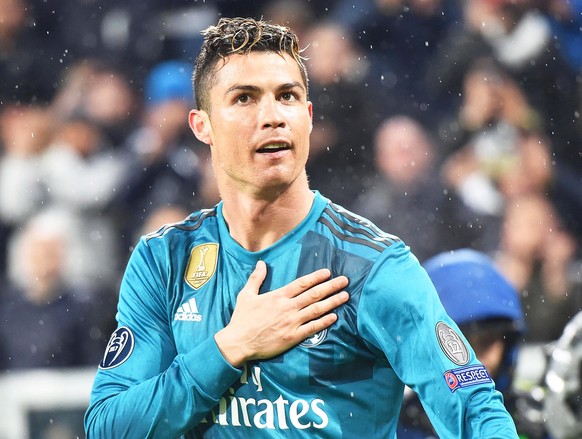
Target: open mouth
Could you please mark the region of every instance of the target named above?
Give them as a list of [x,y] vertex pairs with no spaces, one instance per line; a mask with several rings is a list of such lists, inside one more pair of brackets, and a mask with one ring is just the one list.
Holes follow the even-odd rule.
[[289,145],[288,145],[284,143],[273,143],[264,146],[257,150],[258,153],[272,153],[286,150],[290,149]]

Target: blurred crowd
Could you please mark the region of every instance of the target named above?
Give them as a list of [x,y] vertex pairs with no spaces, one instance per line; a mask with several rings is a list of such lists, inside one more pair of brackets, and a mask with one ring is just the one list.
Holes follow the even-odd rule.
[[310,75],[309,96],[315,107],[308,171],[312,187],[345,207],[363,214],[385,230],[402,238],[422,262],[440,252],[466,247],[488,254],[520,293],[525,314],[525,343],[547,343],[557,340],[565,326],[582,307],[581,274],[582,247],[582,0],[303,0],[291,1],[205,0],[1,0],[0,5],[0,278],[0,370],[97,364],[113,324],[117,289],[127,258],[140,235],[186,217],[194,209],[213,206],[219,200],[206,146],[196,141],[187,124],[187,113],[194,104],[191,83],[193,61],[201,42],[201,31],[222,16],[253,16],[289,26],[300,36]]

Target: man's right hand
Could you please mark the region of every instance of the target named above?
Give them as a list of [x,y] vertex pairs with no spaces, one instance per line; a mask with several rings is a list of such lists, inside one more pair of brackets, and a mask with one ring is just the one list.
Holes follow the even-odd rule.
[[268,267],[260,260],[245,286],[238,295],[237,301],[230,323],[215,335],[215,341],[226,360],[235,367],[240,367],[249,360],[270,358],[287,350],[309,337],[333,324],[337,319],[337,315],[331,311],[347,301],[349,297],[348,293],[341,290],[347,286],[349,281],[345,276],[339,276],[330,280],[331,272],[327,269],[322,269],[301,277],[279,289],[263,294],[259,294],[259,289],[266,277]]

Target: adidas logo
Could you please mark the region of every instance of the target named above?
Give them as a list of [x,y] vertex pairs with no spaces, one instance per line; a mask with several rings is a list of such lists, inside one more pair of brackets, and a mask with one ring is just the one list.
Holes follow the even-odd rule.
[[195,298],[191,298],[186,302],[181,305],[177,310],[174,317],[174,320],[183,321],[193,321],[198,322],[202,320],[202,315],[198,313],[198,310]]

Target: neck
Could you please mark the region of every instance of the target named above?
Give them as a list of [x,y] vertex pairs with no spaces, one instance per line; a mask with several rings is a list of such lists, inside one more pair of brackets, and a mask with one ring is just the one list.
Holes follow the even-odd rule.
[[243,193],[222,194],[223,204],[223,214],[231,235],[241,246],[250,251],[256,252],[264,249],[272,245],[296,227],[308,215],[313,203],[314,196],[305,180],[305,185],[292,185],[275,195],[263,195]]

